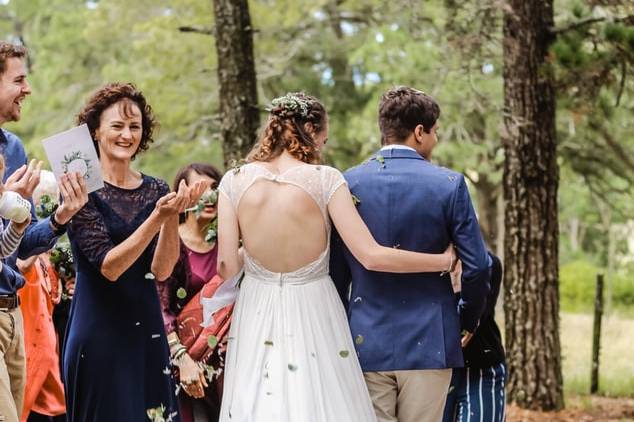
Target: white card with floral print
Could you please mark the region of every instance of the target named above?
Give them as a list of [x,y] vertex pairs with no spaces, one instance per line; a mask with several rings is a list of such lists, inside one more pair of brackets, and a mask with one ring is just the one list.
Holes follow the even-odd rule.
[[47,138],[42,141],[45,152],[51,165],[52,170],[58,181],[63,174],[70,172],[79,172],[85,179],[88,193],[101,189],[104,185],[99,159],[90,133],[86,124],[82,125]]

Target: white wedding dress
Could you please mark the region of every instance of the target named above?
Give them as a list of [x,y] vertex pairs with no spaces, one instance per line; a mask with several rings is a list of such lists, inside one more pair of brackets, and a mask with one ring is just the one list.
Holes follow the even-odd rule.
[[[329,274],[329,239],[326,248],[315,261],[295,271],[284,273],[268,271],[244,250],[244,267],[245,273],[233,313],[227,353],[220,422],[374,422],[376,419],[353,344],[345,312]],[[327,205],[332,195],[345,181],[338,170],[326,166],[300,165],[278,175],[256,162],[228,172],[218,188],[231,202],[236,212],[243,194],[260,179],[293,185],[302,189],[316,202],[324,217],[328,240],[331,228]]]

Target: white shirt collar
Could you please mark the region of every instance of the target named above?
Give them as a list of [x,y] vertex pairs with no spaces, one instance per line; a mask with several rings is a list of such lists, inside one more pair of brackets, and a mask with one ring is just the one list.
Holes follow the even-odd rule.
[[398,149],[409,150],[416,152],[417,151],[413,148],[406,145],[398,144],[392,144],[384,146],[380,150],[383,151],[394,149]]

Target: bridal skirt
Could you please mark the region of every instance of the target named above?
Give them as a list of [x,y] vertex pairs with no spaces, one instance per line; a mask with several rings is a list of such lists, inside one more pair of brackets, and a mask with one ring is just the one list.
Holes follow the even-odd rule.
[[328,274],[298,278],[286,277],[282,274],[264,279],[247,273],[241,284],[235,308],[229,337],[221,415],[221,422],[376,422],[375,415],[353,344],[344,308]]

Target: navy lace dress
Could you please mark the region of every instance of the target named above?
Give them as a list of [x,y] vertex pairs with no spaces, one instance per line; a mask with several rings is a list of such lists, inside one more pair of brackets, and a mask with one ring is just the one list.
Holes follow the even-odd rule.
[[[106,183],[104,188],[89,195],[89,202],[73,219],[68,231],[77,267],[76,288],[71,308],[63,361],[63,373],[66,392],[68,422],[137,422],[155,420],[179,421],[175,393],[176,388],[170,370],[169,353],[155,281],[149,276],[156,238],[151,243],[133,265],[114,282],[108,280],[99,272],[104,259],[109,251],[128,237],[149,217],[158,199],[170,190],[164,181],[144,175],[142,183],[137,189],[122,189]],[[163,417],[148,418],[148,411],[155,416],[159,414]]]

